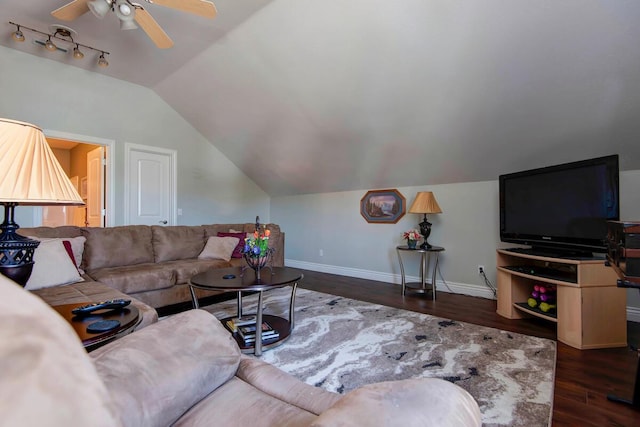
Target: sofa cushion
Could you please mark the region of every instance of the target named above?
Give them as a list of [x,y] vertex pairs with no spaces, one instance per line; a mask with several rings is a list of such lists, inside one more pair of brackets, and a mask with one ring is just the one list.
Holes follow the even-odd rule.
[[[307,427],[315,420],[317,416],[289,402],[265,393],[235,376],[193,407],[171,427],[214,426],[250,426]],[[337,422],[334,426],[341,426]]]
[[95,280],[103,283],[122,292],[127,294],[167,288],[176,284],[176,275],[174,270],[170,267],[163,264],[147,263],[127,266],[106,268],[88,271],[88,274]]
[[33,258],[34,264],[32,273],[25,287],[28,290],[32,290],[78,282],[83,280],[79,273],[74,261],[65,248],[62,239],[43,239],[35,250]]
[[223,237],[213,236],[208,238],[207,242],[203,250],[197,257],[199,259],[220,259],[226,261],[230,260],[237,246],[239,239],[236,237]]
[[111,267],[126,266],[154,262],[151,227],[140,225],[125,226],[102,228],[83,228],[83,234],[87,240],[85,244],[85,256],[83,268],[88,271]]
[[[186,411],[235,375],[240,357],[240,350],[232,337],[215,317],[203,310],[191,310],[170,317],[134,333],[112,342],[90,353],[98,373],[103,380],[117,409],[124,426],[170,426]],[[209,420],[209,425],[216,424],[214,418]]]
[[68,323],[41,300],[0,274],[0,353],[0,424],[10,426],[120,426],[114,411],[106,388],[100,379],[77,335]]
[[166,261],[196,258],[205,245],[205,235],[203,226],[172,226],[168,227],[160,226],[152,226],[153,249],[155,262],[162,262]]
[[245,243],[245,239],[248,238],[247,233],[241,232],[218,232],[217,235],[219,237],[233,237],[238,238],[238,242],[231,256],[233,258],[243,258],[243,251]]
[[186,284],[196,274],[203,272],[212,268],[225,268],[233,266],[229,262],[218,259],[194,259],[190,260],[183,260],[169,261],[162,264],[168,268],[170,268],[176,273],[176,284]]

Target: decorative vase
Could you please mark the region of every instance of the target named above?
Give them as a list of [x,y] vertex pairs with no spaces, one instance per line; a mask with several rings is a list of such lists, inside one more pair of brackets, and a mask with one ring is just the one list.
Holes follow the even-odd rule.
[[417,244],[417,240],[407,239],[407,244],[409,249],[415,249]]
[[265,267],[270,261],[271,257],[273,251],[269,248],[264,255],[257,255],[249,253],[244,253],[243,255],[246,262],[249,267],[254,270],[255,274],[256,280],[261,280],[261,269]]

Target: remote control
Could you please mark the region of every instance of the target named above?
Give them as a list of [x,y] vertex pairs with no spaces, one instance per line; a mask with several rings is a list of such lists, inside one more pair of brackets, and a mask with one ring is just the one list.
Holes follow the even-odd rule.
[[72,314],[80,316],[87,315],[95,311],[105,309],[121,309],[125,307],[131,303],[131,300],[119,299],[114,299],[101,302],[93,303],[78,307],[72,310]]

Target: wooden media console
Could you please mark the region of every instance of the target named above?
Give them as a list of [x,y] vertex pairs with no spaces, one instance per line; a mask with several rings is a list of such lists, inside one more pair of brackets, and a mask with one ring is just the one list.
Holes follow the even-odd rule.
[[[614,269],[605,265],[605,259],[576,259],[539,256],[499,249],[497,253],[497,313],[505,318],[514,319],[535,316],[557,323],[557,340],[577,349],[591,349],[627,346],[626,299],[626,290],[616,286],[618,277]],[[528,306],[526,302],[536,284],[548,284],[555,285],[557,289],[557,306],[556,313],[546,313]]]

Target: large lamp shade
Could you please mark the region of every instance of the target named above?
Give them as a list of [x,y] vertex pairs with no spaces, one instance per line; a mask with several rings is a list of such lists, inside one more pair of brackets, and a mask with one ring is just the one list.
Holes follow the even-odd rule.
[[18,226],[14,220],[14,210],[17,205],[83,205],[84,203],[55,157],[39,127],[27,123],[0,118],[0,203],[4,208],[5,218],[0,227],[0,272],[23,286],[29,278],[33,265],[33,252],[40,242],[17,235]]

